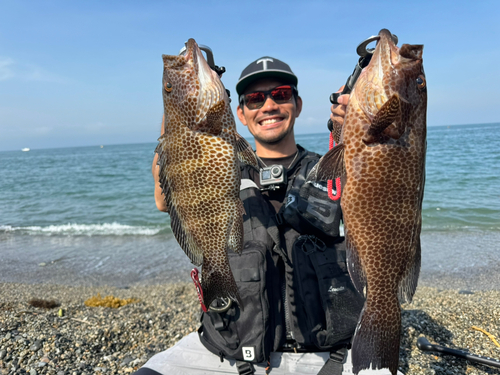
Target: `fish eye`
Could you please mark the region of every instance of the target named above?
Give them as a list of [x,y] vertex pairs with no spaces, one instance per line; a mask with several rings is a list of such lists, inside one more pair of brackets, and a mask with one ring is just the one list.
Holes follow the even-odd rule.
[[165,82],[164,86],[165,90],[165,91],[170,92],[173,90],[173,86],[172,83],[168,82]]
[[417,84],[417,87],[421,90],[425,88],[426,87],[426,83],[425,76],[421,75],[419,75],[416,80]]

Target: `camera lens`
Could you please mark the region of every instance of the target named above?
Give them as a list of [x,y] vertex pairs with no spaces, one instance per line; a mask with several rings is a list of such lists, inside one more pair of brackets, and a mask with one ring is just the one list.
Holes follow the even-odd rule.
[[273,168],[272,166],[271,173],[274,178],[275,178],[279,177],[281,174],[281,168],[277,167],[279,166],[274,166]]

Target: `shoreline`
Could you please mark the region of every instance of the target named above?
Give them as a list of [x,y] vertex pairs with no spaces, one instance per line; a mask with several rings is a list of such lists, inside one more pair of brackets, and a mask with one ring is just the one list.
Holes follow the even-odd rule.
[[[34,284],[0,283],[0,374],[17,373],[67,375],[112,374],[128,374],[138,369],[153,355],[170,347],[182,337],[198,328],[200,311],[197,297],[192,283],[178,283],[120,288],[108,286],[69,286],[50,284]],[[403,305],[402,318],[402,339],[400,353],[400,370],[406,374],[458,374],[469,375],[498,373],[498,369],[480,365],[472,365],[461,359],[453,357],[421,352],[416,347],[417,337],[423,336],[440,345],[468,350],[472,353],[500,359],[500,349],[483,333],[470,328],[475,326],[485,330],[499,339],[500,335],[500,291],[495,290],[474,292],[419,286],[412,303]],[[125,299],[137,297],[140,301],[117,309],[85,306],[83,301],[100,293],[102,297],[109,295]],[[48,310],[31,307],[27,302],[33,298],[58,301],[60,307]],[[59,308],[66,312],[63,317],[58,316]]]

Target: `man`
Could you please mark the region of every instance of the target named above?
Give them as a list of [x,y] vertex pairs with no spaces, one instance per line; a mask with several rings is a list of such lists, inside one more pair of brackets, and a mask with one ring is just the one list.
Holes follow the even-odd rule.
[[[141,375],[176,374],[267,374],[325,374],[336,375],[353,373],[348,349],[364,300],[354,289],[347,272],[343,239],[339,235],[340,203],[329,199],[325,184],[305,183],[307,174],[318,161],[320,155],[307,151],[295,142],[294,131],[295,119],[300,115],[303,103],[297,89],[298,79],[287,64],[277,59],[267,56],[256,60],[244,69],[236,86],[239,103],[236,115],[254,137],[260,170],[242,164],[241,198],[245,206],[244,227],[244,248],[241,255],[228,253],[230,264],[245,306],[244,312],[238,306],[222,301],[202,315],[202,325],[198,332],[186,336],[173,347],[152,357],[136,374]],[[158,181],[158,170],[155,157],[152,171],[155,178],[155,198],[158,209],[168,211]],[[348,96],[342,96],[338,101],[343,104],[332,106],[332,120],[343,123]]]

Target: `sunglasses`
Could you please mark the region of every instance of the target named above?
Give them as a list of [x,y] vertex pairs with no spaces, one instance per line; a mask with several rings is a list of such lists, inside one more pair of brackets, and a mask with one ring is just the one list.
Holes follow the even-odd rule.
[[242,94],[240,97],[240,104],[245,104],[248,109],[252,110],[261,108],[264,104],[269,96],[274,102],[278,104],[282,104],[286,103],[290,101],[294,94],[297,94],[297,90],[295,86],[289,85],[282,85],[266,91],[258,91],[246,94]]

